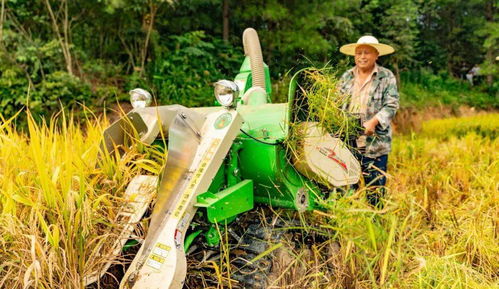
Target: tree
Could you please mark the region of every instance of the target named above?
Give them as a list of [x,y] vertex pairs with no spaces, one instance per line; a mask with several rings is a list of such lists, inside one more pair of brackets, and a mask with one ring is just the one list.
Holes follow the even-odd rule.
[[495,1],[490,0],[485,2],[485,16],[486,22],[483,26],[483,28],[477,31],[477,35],[485,38],[483,43],[483,47],[486,51],[486,55],[484,61],[481,65],[481,73],[487,76],[487,82],[489,86],[493,84],[493,78],[499,74],[499,71],[496,58],[499,54],[499,28],[497,8]]
[[[310,65],[310,62],[304,58],[326,60],[337,50],[337,43],[344,42],[339,37],[349,34],[352,26],[350,20],[342,16],[340,7],[347,1],[285,1],[273,0],[267,1],[247,0],[240,3],[233,11],[234,31],[240,36],[246,27],[253,27],[258,31],[263,48],[265,61],[272,66],[274,71],[284,72],[294,66]],[[339,33],[330,33],[335,31]]]
[[475,65],[483,62],[485,51],[483,47],[484,37],[476,32],[482,30],[486,22],[486,3],[491,1],[485,0],[426,0],[421,2],[420,7],[420,13],[418,24],[420,30],[418,52],[418,60],[436,70],[446,70],[454,76],[458,76]]
[[223,40],[227,42],[229,39],[229,0],[223,0]]
[[71,28],[71,22],[69,14],[68,4],[68,0],[60,0],[56,2],[60,4],[55,14],[52,8],[52,5],[49,0],[45,0],[44,2],[51,20],[52,26],[58,42],[60,46],[66,63],[66,67],[67,71],[70,75],[73,75],[73,61],[71,53],[71,42],[70,38]]
[[417,7],[413,0],[403,0],[399,1],[392,1],[392,5],[387,9],[386,16],[382,20],[381,28],[385,31],[384,35],[381,39],[386,39],[386,41],[394,46],[396,53],[390,57],[389,61],[393,66],[398,83],[400,86],[400,68],[406,68],[410,67],[414,60],[415,49],[417,33],[418,33],[416,25],[417,11]]
[[417,4],[412,0],[392,0],[382,1],[373,0],[369,1],[362,1],[360,9],[362,15],[368,15],[371,17],[361,17],[367,21],[358,23],[357,29],[362,30],[362,34],[371,33],[381,42],[392,45],[395,49],[395,53],[389,56],[384,57],[383,61],[393,67],[398,84],[400,85],[400,69],[407,68],[413,65],[418,31],[416,24],[417,14]]

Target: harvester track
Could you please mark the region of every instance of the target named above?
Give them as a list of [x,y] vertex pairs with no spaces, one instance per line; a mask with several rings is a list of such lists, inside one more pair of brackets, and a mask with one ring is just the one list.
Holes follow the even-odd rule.
[[284,243],[294,249],[298,249],[304,246],[310,246],[315,243],[324,241],[323,237],[312,232],[306,232],[296,213],[291,216],[283,216],[266,207],[260,207],[243,215],[229,225],[222,233],[223,239],[221,248],[208,248],[200,239],[194,244],[195,248],[187,256],[189,267],[186,288],[219,288],[223,286],[229,288],[259,289],[268,287],[269,276],[272,276],[273,267],[276,257],[284,247],[281,247]]
[[[283,214],[283,211],[274,211],[264,205],[240,216],[226,227],[220,226],[222,237],[222,246],[208,247],[201,234],[196,240],[187,254],[188,270],[185,287],[190,289],[209,288],[259,289],[267,288],[269,280],[275,277],[274,273],[276,260],[278,255],[287,254],[282,250],[298,250],[304,247],[309,247],[317,243],[321,243],[325,241],[324,237],[319,234],[305,230],[297,212],[285,211],[290,214]],[[118,262],[110,268],[100,281],[87,287],[89,289],[105,289],[118,288],[120,280],[141,245],[137,244],[129,249],[120,256]],[[197,228],[207,229],[210,224],[202,223],[203,217],[196,217],[191,224],[197,224]],[[278,249],[280,243],[286,244]],[[278,264],[282,267],[287,264]]]

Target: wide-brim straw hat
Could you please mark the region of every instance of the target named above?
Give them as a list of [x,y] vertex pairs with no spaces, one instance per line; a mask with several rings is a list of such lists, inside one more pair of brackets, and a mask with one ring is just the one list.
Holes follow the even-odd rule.
[[371,36],[363,36],[358,39],[357,43],[352,43],[344,45],[340,48],[340,52],[347,55],[355,56],[355,50],[358,46],[363,45],[367,45],[371,46],[377,50],[379,54],[379,56],[381,56],[393,53],[395,50],[392,46],[385,44],[379,43],[379,42],[375,37]]

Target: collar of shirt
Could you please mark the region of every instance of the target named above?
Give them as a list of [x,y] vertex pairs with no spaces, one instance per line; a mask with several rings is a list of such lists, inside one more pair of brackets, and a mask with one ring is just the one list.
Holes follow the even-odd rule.
[[376,64],[374,68],[369,76],[365,79],[363,83],[360,83],[358,76],[358,71],[356,67],[354,68],[352,72],[354,76],[353,83],[350,93],[351,95],[351,99],[349,107],[350,112],[358,115],[362,118],[366,111],[369,100],[369,93],[373,80],[378,72],[378,68]]
[[[368,83],[377,75],[379,71],[377,63],[375,63],[374,67],[371,73],[370,73],[369,77],[367,77],[364,83],[359,86],[362,87]],[[359,81],[358,76],[358,68],[359,67],[355,66],[352,71],[355,83]]]
[[[346,71],[343,77],[344,83],[347,87],[348,86],[353,84],[354,76],[354,72],[353,72],[357,67],[355,66]],[[378,80],[389,76],[387,73],[387,69],[380,66],[376,63],[375,65],[377,70],[378,70],[377,74],[375,76],[376,80],[377,78]]]

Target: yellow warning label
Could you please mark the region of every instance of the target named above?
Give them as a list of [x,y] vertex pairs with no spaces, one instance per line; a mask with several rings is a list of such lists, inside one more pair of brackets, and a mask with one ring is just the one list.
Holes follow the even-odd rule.
[[166,259],[166,258],[160,256],[155,254],[151,254],[148,259],[146,263],[149,266],[155,269],[160,270],[161,267],[164,263]]
[[150,257],[150,259],[160,263],[164,263],[165,259],[165,258],[162,257],[155,254],[152,254]]
[[157,243],[156,246],[157,247],[164,250],[169,251],[171,250],[171,247],[167,245],[161,243]]
[[161,243],[157,243],[153,249],[152,254],[154,254],[161,257],[166,258],[168,255],[171,249],[171,247]]

